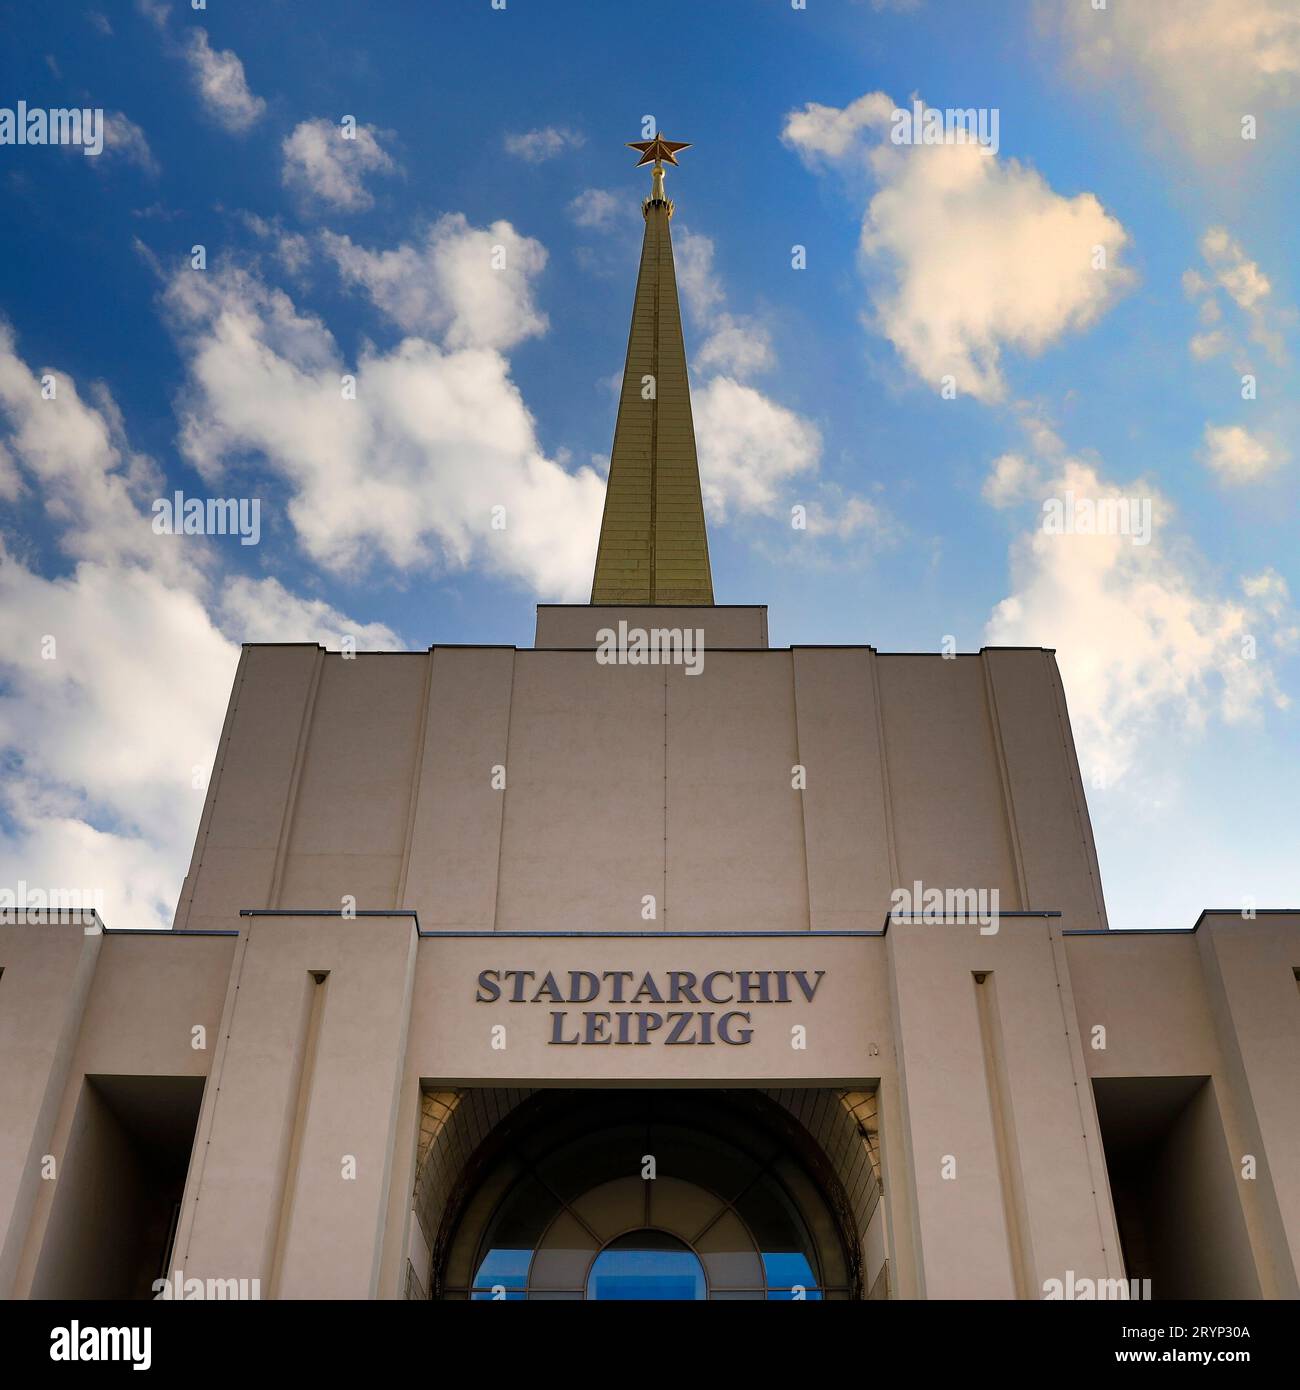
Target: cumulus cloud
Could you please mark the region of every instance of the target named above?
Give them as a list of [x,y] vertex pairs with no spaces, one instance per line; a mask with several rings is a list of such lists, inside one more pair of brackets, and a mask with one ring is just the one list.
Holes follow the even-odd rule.
[[282,184],[309,205],[317,203],[345,212],[363,211],[373,205],[374,199],[364,183],[369,174],[392,174],[398,166],[380,144],[378,137],[381,133],[371,126],[357,125],[349,136],[341,126],[325,118],[316,118],[302,121],[282,143]]
[[190,34],[185,55],[195,87],[206,110],[219,124],[232,133],[243,133],[259,120],[266,108],[266,101],[250,92],[241,59],[231,50],[213,50],[206,30],[196,27]]
[[863,136],[888,126],[896,104],[885,92],[877,91],[864,95],[841,109],[810,101],[802,110],[788,113],[782,133],[782,140],[797,151],[806,162],[832,164],[863,152]]
[[607,190],[588,188],[571,200],[567,207],[570,218],[579,227],[606,232],[628,217],[635,204],[629,197],[617,195]]
[[1039,468],[1021,454],[1011,452],[1005,453],[994,460],[991,470],[982,487],[982,494],[985,500],[995,507],[1001,509],[1025,500],[1035,493],[1042,483]]
[[383,623],[357,623],[324,601],[295,594],[272,576],[257,580],[238,575],[227,582],[220,596],[218,615],[222,628],[242,642],[298,642],[313,641],[337,650],[349,639],[357,649],[369,651],[401,650],[405,645],[397,633]]
[[1204,266],[1186,270],[1182,281],[1185,294],[1197,303],[1200,320],[1205,330],[1194,335],[1189,346],[1194,357],[1203,361],[1231,349],[1238,370],[1245,371],[1249,365],[1248,349],[1236,334],[1223,325],[1224,312],[1220,297],[1234,305],[1245,325],[1249,341],[1260,345],[1276,363],[1285,360],[1283,328],[1294,321],[1294,313],[1276,305],[1270,279],[1224,226],[1212,226],[1205,233],[1199,243]]
[[714,244],[709,237],[682,227],[675,239],[676,280],[688,313],[705,337],[691,355],[692,369],[701,382],[692,395],[703,497],[709,517],[716,523],[734,514],[760,514],[789,521],[792,504],[803,507],[806,536],[845,540],[867,530],[879,541],[894,530],[882,508],[819,477],[823,440],[815,423],[748,383],[750,378],[775,368],[776,356],[768,327],[753,315],[734,314],[726,308],[726,294],[714,263]]
[[[358,624],[317,600],[298,599],[274,579],[221,581],[210,542],[201,537],[158,536],[151,529],[148,502],[164,484],[154,465],[129,446],[120,412],[106,390],[91,390],[88,400],[65,373],[33,369],[20,357],[11,331],[0,324],[0,460],[22,473],[25,491],[42,503],[68,567],[53,577],[43,575],[7,542],[0,539],[0,756],[7,772],[0,782],[0,853],[5,888],[77,889],[92,896],[111,926],[168,927],[189,857],[238,655],[237,640],[250,636],[313,640],[350,632],[360,647],[392,645],[393,634],[380,624]],[[40,376],[54,377],[54,398],[42,395]]]
[[192,787],[194,767],[211,762],[237,651],[212,625],[196,596],[204,566],[154,536],[139,504],[156,478],[126,448],[116,411],[105,396],[97,408],[83,400],[71,380],[57,373],[55,397],[43,400],[37,375],[18,357],[11,333],[0,331],[0,424],[33,492],[42,499],[73,569],[55,579],[45,578],[0,541],[0,749],[7,768],[0,795],[6,826],[0,833],[6,886],[70,887],[103,894],[105,909],[114,925],[168,926],[203,796]]
[[1206,464],[1223,484],[1238,485],[1259,481],[1278,469],[1284,461],[1284,456],[1277,446],[1240,426],[1217,426],[1207,423],[1204,436]]
[[[116,405],[101,389],[94,404],[83,400],[74,382],[61,372],[44,368],[38,377],[19,357],[11,328],[0,321],[0,408],[7,435],[7,452],[35,485],[47,515],[60,532],[64,553],[108,565],[136,563],[158,568],[172,582],[191,582],[193,560],[172,560],[177,552],[158,549],[147,522],[140,523],[140,507],[156,494],[163,478],[150,458],[130,450]],[[52,381],[53,398],[44,398],[41,376]]]
[[243,224],[260,239],[268,243],[275,259],[290,275],[297,276],[307,267],[312,257],[312,245],[304,235],[286,230],[280,218],[267,219],[246,211],[241,211],[238,215]]
[[1272,638],[1274,645],[1282,651],[1300,647],[1300,616],[1293,607],[1287,581],[1272,566],[1259,573],[1242,577],[1242,590],[1249,600],[1274,623]]
[[1001,366],[1005,348],[1036,355],[1068,333],[1089,327],[1132,284],[1133,274],[1117,262],[1129,235],[1090,192],[1068,197],[1056,194],[1037,171],[969,142],[923,145],[892,144],[887,135],[895,103],[883,93],[871,93],[842,109],[811,104],[787,117],[782,137],[813,169],[837,164],[856,179],[865,175],[874,189],[864,212],[859,250],[870,278],[873,320],[917,376],[938,388],[945,375],[954,377],[959,391],[988,402],[1003,399],[1006,389]]
[[807,508],[806,529],[811,536],[831,536],[844,542],[866,531],[878,541],[892,540],[896,528],[892,520],[881,507],[868,499],[858,496],[844,496],[837,505],[828,505],[838,490],[828,484],[823,490],[821,498],[811,503]]
[[[119,111],[105,112],[104,121],[104,157],[117,158],[129,164],[134,164],[152,177],[157,177],[160,172],[160,168],[142,128]],[[97,160],[93,164],[98,168],[101,162]]]
[[585,144],[585,136],[566,128],[548,126],[520,133],[510,133],[505,136],[504,143],[507,153],[531,163],[540,163],[555,157],[568,148],[579,148]]
[[[460,569],[475,563],[553,598],[580,599],[589,585],[604,493],[601,479],[588,467],[572,473],[544,453],[505,356],[488,342],[514,341],[528,316],[521,303],[511,312],[452,293],[442,343],[409,335],[388,352],[365,346],[356,362],[346,361],[326,326],[249,270],[228,266],[200,275],[181,269],[168,284],[165,300],[188,361],[189,385],[183,406],[182,449],[207,478],[216,478],[233,461],[252,453],[290,486],[289,518],[306,553],[329,571],[354,574],[379,559],[399,569]],[[437,234],[478,244],[482,233],[457,221]],[[342,384],[344,376],[354,379],[354,399]],[[446,264],[462,264],[452,246]]]
[[164,29],[170,13],[170,5],[161,0],[136,0],[136,7],[139,12],[159,29]]
[[0,443],[0,500],[11,502],[16,501],[23,491],[22,479],[16,463],[7,449]]
[[548,323],[533,303],[532,282],[546,265],[547,253],[540,243],[517,232],[508,222],[498,221],[483,229],[472,228],[463,214],[449,214],[432,223],[421,242],[375,252],[355,245],[347,236],[323,233],[323,244],[347,282],[363,289],[379,310],[405,331],[442,337],[450,348],[483,347],[503,350],[545,331]]
[[747,317],[724,314],[719,316],[712,331],[699,348],[695,358],[695,365],[703,372],[720,371],[742,380],[769,369],[774,365],[775,359],[769,334]]
[[721,375],[707,382],[696,394],[693,402],[703,495],[711,516],[721,521],[732,510],[770,513],[776,509],[782,485],[792,478],[817,468],[821,450],[820,433],[812,423],[749,386]]
[[775,363],[770,334],[765,325],[751,315],[735,315],[724,310],[725,294],[714,266],[715,245],[710,238],[683,228],[676,239],[675,256],[678,286],[690,314],[707,334],[693,355],[693,365],[702,373],[720,372],[741,380],[770,369]]
[[1171,533],[1169,502],[1141,483],[1122,488],[1104,478],[1096,466],[1074,458],[1060,459],[1043,486],[1059,500],[1070,494],[1076,507],[1120,496],[1149,500],[1157,523],[1148,544],[1134,544],[1130,535],[1048,531],[1040,524],[1020,537],[1011,553],[1012,593],[996,606],[986,627],[985,640],[992,645],[1026,645],[1056,648],[1085,779],[1097,786],[1109,786],[1140,765],[1144,739],[1166,738],[1170,727],[1196,731],[1214,717],[1233,723],[1256,717],[1267,705],[1286,706],[1266,653],[1249,654],[1245,637],[1278,631],[1283,610],[1257,587],[1253,594],[1247,581],[1240,594],[1217,592],[1198,557]]
[[1200,157],[1227,158],[1241,154],[1242,116],[1252,114],[1261,120],[1267,112],[1284,109],[1300,99],[1300,10],[1292,0],[1143,0],[1139,3],[1115,3],[1100,11],[1085,4],[1051,7],[1049,22],[1060,24],[1073,59],[1081,70],[1099,82],[1134,81],[1174,134]]

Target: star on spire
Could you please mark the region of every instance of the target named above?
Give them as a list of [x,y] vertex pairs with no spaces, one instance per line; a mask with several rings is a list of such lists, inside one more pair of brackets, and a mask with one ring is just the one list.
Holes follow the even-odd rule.
[[642,156],[638,162],[636,168],[651,163],[658,165],[664,162],[675,166],[679,163],[675,157],[677,151],[692,147],[690,142],[675,142],[667,140],[657,133],[652,140],[637,142],[627,142],[628,147],[640,151]]
[[627,142],[628,147],[640,152],[641,156],[636,167],[653,164],[651,197],[643,202],[643,212],[647,215],[650,207],[666,206],[670,217],[674,206],[666,197],[664,190],[664,162],[677,166],[676,152],[692,147],[689,142],[676,142],[667,140],[657,132],[653,139],[637,142]]

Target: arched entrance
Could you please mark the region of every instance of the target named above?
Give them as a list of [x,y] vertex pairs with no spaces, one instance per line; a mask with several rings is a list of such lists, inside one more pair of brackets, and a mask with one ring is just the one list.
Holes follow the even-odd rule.
[[444,1209],[433,1260],[433,1296],[454,1299],[834,1299],[860,1297],[857,1233],[851,1229],[850,1205],[820,1147],[781,1107],[760,1092],[612,1091],[540,1091],[511,1111],[466,1163]]

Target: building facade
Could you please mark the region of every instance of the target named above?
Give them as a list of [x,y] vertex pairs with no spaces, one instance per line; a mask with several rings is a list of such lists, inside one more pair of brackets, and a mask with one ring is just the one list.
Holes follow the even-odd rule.
[[1053,652],[987,648],[975,655],[885,654],[866,646],[770,648],[765,607],[714,604],[662,167],[680,147],[657,139],[640,147],[654,168],[591,605],[539,605],[534,647],[460,646],[353,656],[307,644],[245,646],[172,932],[107,931],[95,916],[20,914],[0,929],[0,1287],[5,1297],[522,1298],[789,1298],[1298,1297],[1300,1260],[1300,912],[1208,912],[1187,932],[1109,932],[1083,785]]

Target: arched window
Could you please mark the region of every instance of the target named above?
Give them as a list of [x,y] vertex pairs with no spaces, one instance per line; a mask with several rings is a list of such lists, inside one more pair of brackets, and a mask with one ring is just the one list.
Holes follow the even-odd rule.
[[642,1119],[604,1113],[598,1093],[574,1111],[524,1130],[476,1176],[476,1189],[463,1206],[440,1281],[444,1297],[480,1299],[811,1299],[851,1297],[851,1280],[837,1223],[817,1183],[785,1142],[738,1114],[719,1117],[699,1102],[677,1102]]

